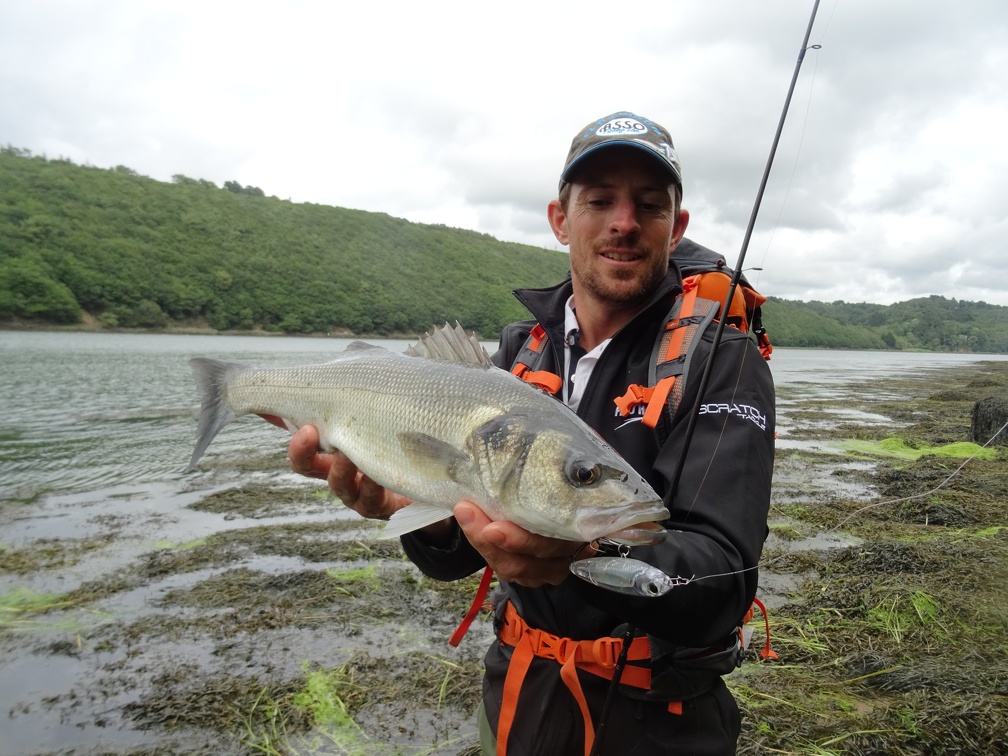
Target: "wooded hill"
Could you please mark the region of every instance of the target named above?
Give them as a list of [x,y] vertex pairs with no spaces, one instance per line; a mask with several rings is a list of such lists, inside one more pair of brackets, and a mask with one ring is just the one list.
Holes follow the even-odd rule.
[[[565,277],[568,265],[566,253],[499,241],[487,235],[438,225],[416,224],[384,214],[285,201],[230,180],[222,186],[176,174],[171,184],[149,179],[122,165],[105,170],[32,155],[8,146],[0,150],[0,324],[69,325],[84,323],[107,328],[209,327],[213,329],[299,333],[416,334],[449,320],[492,340],[505,323],[528,316],[510,293],[513,288],[549,286]],[[958,351],[1008,353],[1008,308],[933,296],[890,305],[800,302],[772,298],[764,307],[764,320],[775,346]]]

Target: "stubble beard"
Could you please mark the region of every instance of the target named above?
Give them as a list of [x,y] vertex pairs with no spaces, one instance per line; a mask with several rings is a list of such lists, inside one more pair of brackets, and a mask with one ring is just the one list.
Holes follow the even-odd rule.
[[[667,274],[667,263],[663,267],[658,261],[668,259],[655,254],[653,250],[644,250],[634,246],[622,245],[627,251],[640,252],[645,259],[656,261],[643,272],[631,270],[623,271],[616,269],[606,274],[601,273],[597,268],[590,266],[578,276],[585,291],[594,298],[605,303],[622,307],[630,307],[642,305],[653,293]],[[600,247],[611,249],[621,246],[608,243]],[[593,249],[593,259],[597,259],[599,252]]]

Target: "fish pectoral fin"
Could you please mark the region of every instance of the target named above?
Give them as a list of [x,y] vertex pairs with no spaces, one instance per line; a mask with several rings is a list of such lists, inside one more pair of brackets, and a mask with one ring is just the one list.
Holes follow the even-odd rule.
[[296,432],[297,428],[293,423],[282,417],[276,415],[260,413],[257,413],[259,417],[278,427],[289,431],[292,433]]
[[408,463],[432,480],[440,480],[459,481],[467,479],[467,471],[471,469],[471,459],[464,451],[434,437],[420,432],[403,432],[396,435]]
[[444,507],[427,503],[414,501],[410,504],[398,510],[393,514],[379,537],[383,539],[395,538],[421,528],[443,520],[451,516],[451,512]]

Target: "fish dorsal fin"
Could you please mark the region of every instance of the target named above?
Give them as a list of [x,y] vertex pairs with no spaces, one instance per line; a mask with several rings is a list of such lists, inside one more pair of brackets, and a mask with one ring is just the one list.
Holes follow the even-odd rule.
[[467,334],[458,322],[453,329],[447,322],[443,328],[427,334],[415,345],[408,348],[406,354],[416,357],[488,367],[494,366],[489,356],[474,334]]
[[360,351],[365,350],[384,349],[382,347],[362,341],[357,340],[352,342],[346,346],[345,351]]

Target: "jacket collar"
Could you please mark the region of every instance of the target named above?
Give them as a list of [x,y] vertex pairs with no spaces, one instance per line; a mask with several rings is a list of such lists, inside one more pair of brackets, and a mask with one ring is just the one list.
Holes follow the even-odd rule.
[[[540,289],[518,289],[513,292],[515,296],[530,312],[536,320],[549,332],[558,328],[562,330],[564,317],[564,305],[572,294],[572,285],[569,272],[567,278],[557,285]],[[638,314],[630,322],[636,321],[654,308],[659,309],[662,316],[669,311],[675,298],[682,290],[682,277],[678,267],[670,257],[668,273]]]

